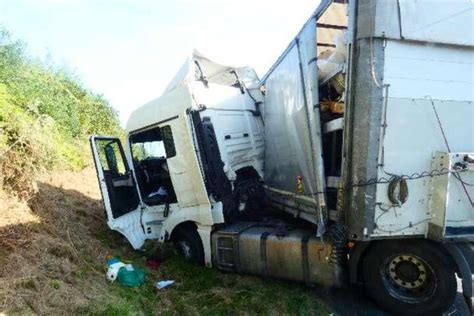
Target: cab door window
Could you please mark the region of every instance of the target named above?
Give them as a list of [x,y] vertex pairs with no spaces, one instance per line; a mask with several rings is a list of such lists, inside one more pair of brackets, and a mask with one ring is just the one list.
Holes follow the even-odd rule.
[[111,207],[113,218],[117,218],[134,210],[139,206],[139,196],[133,179],[132,174],[126,161],[124,153],[119,139],[115,138],[99,137],[94,137],[90,140],[94,142],[98,157],[97,167],[102,169],[104,180],[106,185]]
[[177,202],[176,195],[173,187],[167,162],[167,159],[174,157],[176,154],[173,138],[170,126],[165,126],[160,128],[155,127],[142,132],[135,133],[130,136],[130,143],[133,161],[140,190],[143,201],[149,205],[169,204]]

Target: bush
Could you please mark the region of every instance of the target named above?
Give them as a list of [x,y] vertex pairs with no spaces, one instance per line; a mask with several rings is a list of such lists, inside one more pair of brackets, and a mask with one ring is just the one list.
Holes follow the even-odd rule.
[[117,113],[102,96],[91,92],[72,74],[62,69],[57,69],[42,62],[28,57],[23,43],[13,40],[6,30],[0,28],[0,185],[14,191],[27,194],[31,189],[31,182],[40,171],[57,167],[76,169],[82,168],[86,164],[85,155],[89,151],[85,149],[88,136],[92,134],[122,134]]

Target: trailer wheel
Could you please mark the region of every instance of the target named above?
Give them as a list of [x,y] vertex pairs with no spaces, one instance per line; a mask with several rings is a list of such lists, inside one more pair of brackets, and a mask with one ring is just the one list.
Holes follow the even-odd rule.
[[377,304],[395,314],[416,315],[440,315],[453,304],[457,289],[454,267],[443,252],[434,244],[424,241],[397,241],[377,242],[368,251],[363,267],[363,276],[366,289]]
[[176,249],[181,256],[187,261],[194,262],[200,264],[204,264],[204,253],[202,243],[199,235],[197,231],[194,227],[186,226],[178,229],[173,233],[173,242]]

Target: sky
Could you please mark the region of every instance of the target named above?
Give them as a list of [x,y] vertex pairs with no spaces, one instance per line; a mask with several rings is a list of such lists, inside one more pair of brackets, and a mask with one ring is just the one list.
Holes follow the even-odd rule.
[[0,24],[10,31],[15,38],[25,41],[31,56],[52,59],[56,65],[65,67],[73,71],[89,89],[104,96],[119,113],[121,122],[124,127],[129,114],[136,108],[160,95],[194,48],[216,61],[224,64],[254,67],[260,76],[264,74],[290,42],[318,5],[318,0],[158,0],[0,0]]

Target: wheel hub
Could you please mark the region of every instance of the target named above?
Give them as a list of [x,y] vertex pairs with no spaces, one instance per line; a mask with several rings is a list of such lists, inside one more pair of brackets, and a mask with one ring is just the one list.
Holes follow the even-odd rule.
[[394,283],[400,287],[407,289],[416,289],[422,286],[426,282],[427,276],[426,267],[423,261],[415,256],[409,255],[398,255],[391,260],[388,266],[388,273],[391,279]]

